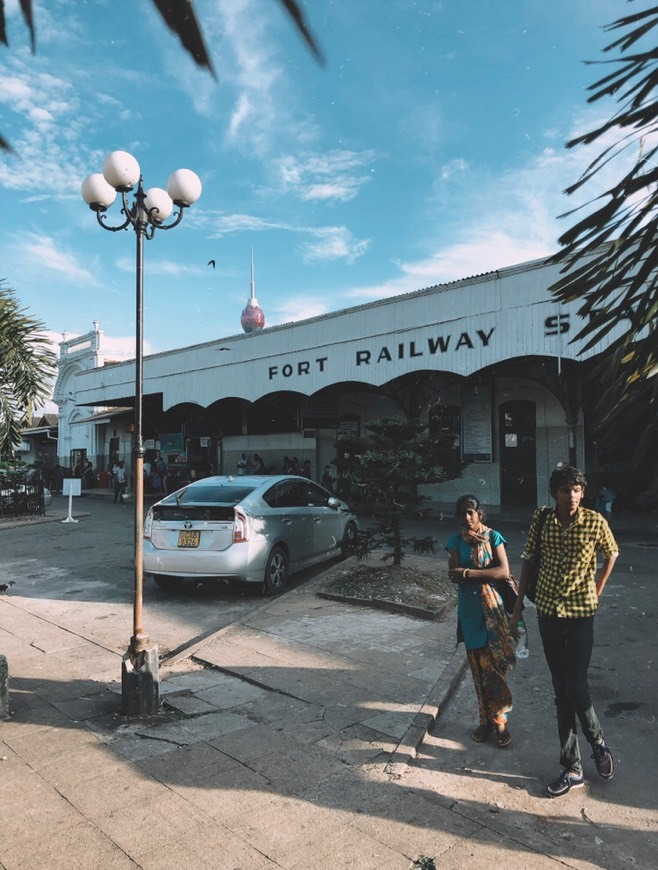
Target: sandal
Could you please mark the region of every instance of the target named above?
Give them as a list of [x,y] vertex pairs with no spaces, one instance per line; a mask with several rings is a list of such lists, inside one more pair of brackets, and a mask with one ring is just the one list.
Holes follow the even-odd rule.
[[472,739],[478,743],[482,743],[486,742],[488,736],[492,730],[492,725],[488,723],[479,725],[472,733]]
[[508,746],[511,742],[511,735],[509,731],[505,728],[502,732],[497,732],[496,739],[497,746],[500,748],[504,748]]

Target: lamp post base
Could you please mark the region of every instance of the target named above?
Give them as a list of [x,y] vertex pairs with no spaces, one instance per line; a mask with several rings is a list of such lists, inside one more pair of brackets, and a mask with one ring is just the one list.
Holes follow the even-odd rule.
[[122,712],[126,715],[147,715],[159,712],[160,703],[159,694],[159,664],[158,649],[156,645],[152,645],[135,653],[129,650],[124,654],[122,661]]

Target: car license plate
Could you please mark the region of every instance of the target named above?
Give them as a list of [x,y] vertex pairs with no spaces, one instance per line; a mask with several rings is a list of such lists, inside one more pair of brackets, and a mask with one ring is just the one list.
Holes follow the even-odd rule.
[[196,531],[180,530],[178,538],[178,548],[195,548],[199,546],[200,536],[200,532]]

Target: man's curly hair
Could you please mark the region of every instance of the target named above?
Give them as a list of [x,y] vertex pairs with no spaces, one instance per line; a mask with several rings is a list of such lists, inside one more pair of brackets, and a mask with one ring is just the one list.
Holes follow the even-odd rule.
[[566,463],[559,463],[550,476],[549,485],[549,490],[553,496],[561,486],[568,485],[568,486],[579,485],[585,488],[587,482],[583,473],[576,468]]

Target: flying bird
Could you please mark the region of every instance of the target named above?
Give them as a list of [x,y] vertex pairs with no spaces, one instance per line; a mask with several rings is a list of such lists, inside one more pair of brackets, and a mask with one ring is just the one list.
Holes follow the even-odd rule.
[[211,265],[214,270],[217,262],[213,259],[212,259],[208,261],[208,265]]
[[6,594],[7,592],[11,586],[15,585],[15,581],[11,580],[8,583],[4,584],[0,584],[0,594]]

